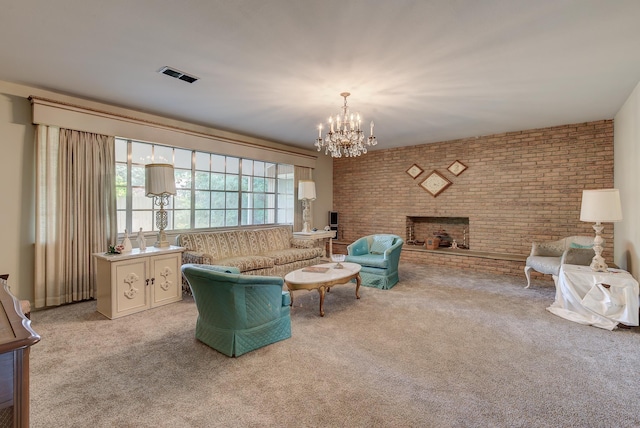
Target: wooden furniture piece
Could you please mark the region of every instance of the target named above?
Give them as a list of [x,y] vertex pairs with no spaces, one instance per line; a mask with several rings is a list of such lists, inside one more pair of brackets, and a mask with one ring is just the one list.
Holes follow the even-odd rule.
[[325,257],[328,258],[331,256],[330,250],[326,250],[328,242],[330,244],[335,237],[336,233],[332,230],[328,231],[324,231],[306,232],[293,232],[293,236],[298,239],[307,240],[311,240],[315,242],[317,247],[321,247],[325,249]]
[[29,360],[30,346],[40,341],[40,336],[33,331],[30,326],[31,321],[23,315],[20,303],[10,292],[6,280],[0,278],[0,427],[29,427]]
[[343,267],[339,269],[335,269],[336,263],[326,263],[296,270],[286,275],[284,281],[290,293],[291,305],[293,305],[293,291],[302,289],[307,290],[318,290],[320,297],[320,316],[324,316],[324,311],[323,307],[324,303],[325,291],[329,291],[332,286],[346,283],[354,279],[356,280],[356,298],[360,300],[359,289],[361,284],[360,273],[361,266],[355,263],[340,263]]
[[182,299],[182,292],[181,269],[183,247],[170,246],[164,248],[148,247],[143,251],[136,249],[124,254],[112,254],[98,253],[94,254],[97,264],[97,311],[111,319],[117,318],[178,301]]

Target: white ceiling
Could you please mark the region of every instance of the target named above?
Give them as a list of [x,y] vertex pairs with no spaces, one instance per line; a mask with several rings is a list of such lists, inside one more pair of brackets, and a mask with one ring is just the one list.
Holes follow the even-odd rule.
[[[380,149],[563,124],[613,118],[640,79],[640,0],[318,0],[34,0],[28,1],[0,0],[0,80],[28,85],[312,149],[318,122],[338,112],[343,102],[339,92],[350,91],[349,106],[363,115],[365,124],[374,119]],[[167,65],[201,78],[192,85],[156,72]]]

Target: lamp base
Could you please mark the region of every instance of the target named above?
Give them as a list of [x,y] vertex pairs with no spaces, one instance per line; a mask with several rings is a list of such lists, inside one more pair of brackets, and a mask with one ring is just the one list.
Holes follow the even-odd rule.
[[310,228],[309,224],[308,222],[304,222],[303,228],[301,232],[304,233],[310,233],[313,231]]
[[605,262],[603,257],[601,256],[597,256],[597,255],[592,259],[592,263],[590,265],[591,269],[596,272],[607,272],[608,270],[608,266]]
[[158,232],[158,236],[157,241],[154,246],[157,248],[166,248],[170,246],[170,244],[167,239],[166,234],[163,229]]
[[598,272],[608,272],[608,267],[602,255],[603,247],[602,245],[604,241],[601,235],[603,229],[603,225],[599,222],[597,222],[593,227],[595,234],[593,250],[594,250],[595,254],[590,265],[592,270]]

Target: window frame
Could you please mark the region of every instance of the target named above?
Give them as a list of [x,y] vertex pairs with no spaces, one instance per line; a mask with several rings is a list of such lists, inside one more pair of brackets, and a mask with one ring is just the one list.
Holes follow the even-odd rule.
[[[257,227],[273,225],[293,225],[295,204],[294,197],[294,165],[220,154],[193,149],[187,149],[120,137],[116,137],[116,171],[117,219],[119,231],[137,232],[141,226],[143,233],[157,232],[154,218],[159,207],[153,204],[153,198],[144,197],[144,178],[139,176],[147,163],[171,163],[174,167],[177,195],[169,197],[169,203],[165,208],[168,214],[169,224],[165,230],[168,233],[178,233],[182,231],[195,230],[201,231],[248,227]],[[243,163],[252,165],[261,164],[274,169],[273,190],[268,192],[266,186],[262,192],[250,191],[243,191],[243,181],[245,177],[250,182],[266,178],[266,171],[261,175],[255,175],[255,168],[249,175],[243,169]],[[264,222],[256,223],[256,216],[251,216],[251,221],[243,224],[243,211],[261,209],[244,205],[243,194],[251,196],[260,195],[266,200],[271,198],[271,206],[262,209],[272,211],[272,217],[266,218]],[[224,179],[225,187],[222,191],[225,201],[224,209],[213,209],[213,193],[221,190],[213,190],[211,182],[213,174],[221,174],[212,167],[212,159],[224,159],[225,163]],[[235,216],[236,220],[235,225],[225,221],[223,225],[211,223],[213,210],[223,212],[224,219]],[[209,211],[208,227],[196,227],[198,211]],[[209,174],[209,189],[201,189],[196,181],[199,174]],[[209,208],[198,208],[197,197],[209,191]],[[198,169],[198,158],[208,156],[211,161],[209,171]],[[237,176],[237,186],[235,190],[227,190],[227,178]],[[229,171],[226,167],[229,160],[238,164],[237,172]],[[188,227],[175,227],[185,225],[182,215],[184,211],[188,211]],[[133,160],[134,151],[147,155],[142,159]],[[234,198],[238,201],[235,206],[229,207],[227,201]],[[189,153],[190,169],[185,168],[186,153]],[[188,192],[188,197],[176,200],[180,195]],[[180,185],[180,176],[189,186]],[[176,153],[180,153],[178,165],[176,163]]]

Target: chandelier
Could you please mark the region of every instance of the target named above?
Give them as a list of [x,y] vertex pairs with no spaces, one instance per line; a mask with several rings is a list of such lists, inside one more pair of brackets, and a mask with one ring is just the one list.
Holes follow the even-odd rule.
[[370,136],[366,138],[361,128],[361,118],[358,112],[356,115],[350,114],[347,104],[347,97],[351,94],[348,92],[344,92],[340,94],[344,99],[344,104],[341,112],[328,119],[329,130],[323,139],[322,132],[323,124],[318,125],[318,137],[314,145],[320,152],[324,147],[325,155],[330,153],[333,158],[348,157],[356,157],[367,153],[367,147],[377,145],[377,140],[374,134],[374,123],[370,122]]

